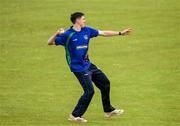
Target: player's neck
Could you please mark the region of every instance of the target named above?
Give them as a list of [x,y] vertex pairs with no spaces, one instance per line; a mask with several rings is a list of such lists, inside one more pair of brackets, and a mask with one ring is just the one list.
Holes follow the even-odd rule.
[[76,31],[78,32],[81,31],[81,26],[78,24],[74,24],[72,28]]

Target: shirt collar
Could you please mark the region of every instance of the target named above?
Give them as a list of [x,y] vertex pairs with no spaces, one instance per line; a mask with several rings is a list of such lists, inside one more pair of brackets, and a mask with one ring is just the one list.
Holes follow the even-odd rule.
[[84,29],[84,28],[85,27],[81,28],[81,31],[77,31],[73,29],[73,26],[70,26],[70,29],[75,32],[79,33],[80,32]]

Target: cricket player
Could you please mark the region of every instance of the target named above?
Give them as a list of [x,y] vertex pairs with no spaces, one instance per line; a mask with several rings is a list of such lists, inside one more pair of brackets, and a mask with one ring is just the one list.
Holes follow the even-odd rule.
[[54,34],[50,37],[48,41],[48,45],[54,45],[58,46],[60,45],[64,46],[66,53],[66,59],[70,69],[76,77],[81,85],[84,91],[77,104],[74,109],[70,115],[68,120],[78,122],[87,122],[87,120],[81,116],[83,116],[83,115],[86,111],[94,94],[94,90],[92,82],[93,83],[94,83],[100,91],[101,93],[102,102],[103,108],[105,115],[105,117],[110,117],[114,115],[120,115],[125,111],[122,109],[117,109],[112,106],[110,100],[110,82],[106,75],[97,67],[92,63],[91,63],[89,59],[88,54],[89,43],[90,39],[99,36],[109,37],[112,36],[124,36],[129,34],[132,30],[131,28],[127,28],[127,29],[121,31],[99,30],[89,27],[85,25],[86,20],[85,19],[85,15],[81,12],[76,12],[72,14],[71,13],[70,19],[73,25],[66,31],[65,32],[63,28],[61,28]]

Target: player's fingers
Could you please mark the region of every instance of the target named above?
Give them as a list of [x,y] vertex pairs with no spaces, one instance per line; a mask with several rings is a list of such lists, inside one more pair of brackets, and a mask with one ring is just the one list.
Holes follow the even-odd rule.
[[132,28],[128,28],[128,31],[132,31]]
[[61,34],[62,33],[64,33],[64,29],[63,28],[59,28],[58,32]]
[[65,29],[63,28],[58,29],[61,31],[62,31]]
[[132,31],[128,30],[126,31],[126,35],[128,35],[132,33],[130,32]]

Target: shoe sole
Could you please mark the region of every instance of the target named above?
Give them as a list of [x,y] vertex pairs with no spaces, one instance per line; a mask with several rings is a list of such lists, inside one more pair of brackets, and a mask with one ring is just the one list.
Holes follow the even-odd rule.
[[76,120],[69,118],[68,119],[69,121],[74,122],[86,123],[87,121]]
[[109,118],[113,116],[119,116],[123,114],[124,112],[124,110],[121,110],[118,114],[112,113],[107,116],[104,117]]

